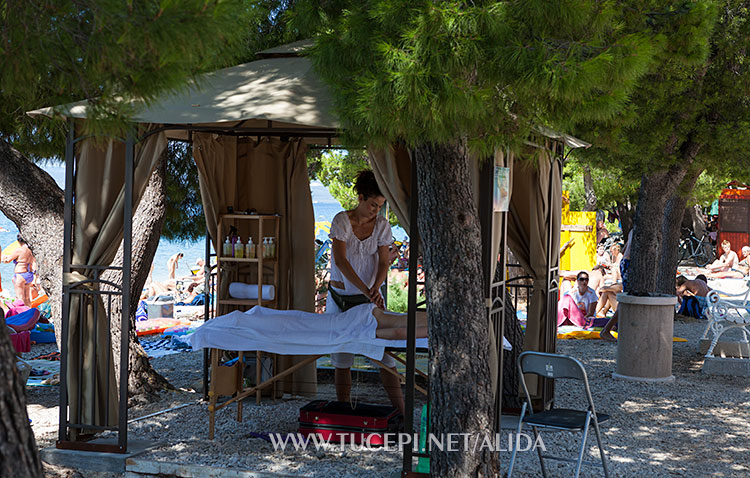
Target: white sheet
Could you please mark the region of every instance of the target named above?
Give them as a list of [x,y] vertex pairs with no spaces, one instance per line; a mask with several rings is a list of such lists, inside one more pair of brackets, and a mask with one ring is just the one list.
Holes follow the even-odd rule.
[[[386,347],[406,348],[406,340],[388,340],[376,338],[377,322],[371,312],[374,304],[363,304],[343,313],[319,314],[293,310],[281,311],[257,306],[246,312],[235,311],[207,322],[196,330],[189,339],[194,350],[205,348],[217,348],[225,350],[240,351],[260,350],[266,352],[287,355],[312,355],[342,352],[358,354],[381,361]],[[416,347],[425,349],[429,346],[426,337],[416,340]],[[504,348],[510,351],[510,343],[504,340]]]

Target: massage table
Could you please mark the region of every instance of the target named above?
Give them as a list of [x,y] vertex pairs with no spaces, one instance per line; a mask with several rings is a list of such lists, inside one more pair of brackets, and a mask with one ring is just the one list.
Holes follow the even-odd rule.
[[[263,389],[273,386],[275,395],[275,383],[327,354],[342,352],[364,355],[401,379],[400,373],[383,366],[381,361],[386,353],[403,363],[402,359],[394,354],[406,349],[406,340],[388,340],[375,337],[377,323],[371,313],[372,307],[364,304],[346,312],[333,314],[317,314],[291,310],[283,311],[257,306],[245,312],[235,311],[208,321],[194,332],[188,339],[194,350],[210,348],[211,372],[211,381],[209,389],[209,440],[214,437],[216,411],[237,401],[238,406],[237,420],[242,421],[242,400],[254,394],[259,404]],[[261,378],[263,352],[284,355],[308,355],[304,360],[264,381]],[[245,390],[243,382],[244,354],[253,350],[256,354],[256,385]],[[238,361],[230,367],[219,366],[220,351],[233,351],[238,353]],[[420,338],[416,340],[416,349],[427,351],[428,346],[427,338]],[[218,404],[218,396],[234,396]],[[504,349],[510,350],[510,343],[504,339]],[[419,376],[427,378],[427,374],[419,370]],[[426,395],[426,389],[415,387]]]

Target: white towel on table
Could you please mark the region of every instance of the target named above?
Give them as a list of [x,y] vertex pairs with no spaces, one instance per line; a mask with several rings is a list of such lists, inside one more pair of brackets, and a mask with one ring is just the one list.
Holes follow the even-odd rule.
[[[315,355],[342,352],[359,354],[381,361],[386,347],[406,348],[406,340],[389,340],[376,338],[377,321],[372,314],[373,304],[363,304],[343,313],[327,314],[320,314],[291,310],[281,311],[258,306],[246,312],[235,311],[208,321],[194,332],[189,339],[193,349],[210,348],[238,351],[260,350],[266,352],[287,355]],[[425,349],[429,346],[426,338],[416,339],[416,347]],[[503,346],[508,350],[510,345],[506,340]]]

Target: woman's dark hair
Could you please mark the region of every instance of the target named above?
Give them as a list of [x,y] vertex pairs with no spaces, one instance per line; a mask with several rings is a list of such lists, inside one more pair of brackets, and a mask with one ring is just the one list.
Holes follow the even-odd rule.
[[21,244],[26,244],[26,242],[20,234],[17,234],[17,242],[19,242]]
[[586,275],[585,276],[588,280],[589,276],[588,272],[584,271],[581,271],[577,274],[576,279],[580,279],[582,275]]
[[355,179],[354,187],[355,191],[358,195],[362,195],[365,199],[373,197],[382,197],[383,195],[378,186],[374,173],[370,170],[364,170],[359,172]]

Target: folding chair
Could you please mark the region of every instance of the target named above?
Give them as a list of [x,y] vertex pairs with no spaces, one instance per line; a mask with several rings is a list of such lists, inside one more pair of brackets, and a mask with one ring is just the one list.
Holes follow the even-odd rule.
[[[523,388],[527,400],[523,405],[517,428],[518,437],[525,423],[532,428],[536,440],[539,440],[540,430],[546,429],[558,431],[568,431],[582,433],[577,460],[542,453],[541,447],[536,447],[540,462],[543,477],[548,478],[544,459],[576,463],[575,478],[579,477],[582,464],[601,466],[604,470],[605,477],[609,477],[606,458],[602,444],[599,423],[609,419],[609,415],[596,413],[585,370],[581,362],[574,358],[564,355],[527,351],[520,355],[517,362]],[[534,414],[530,396],[523,373],[531,373],[547,378],[558,379],[563,378],[583,381],[588,408],[584,410],[556,408]],[[583,460],[589,428],[593,423],[602,463]],[[512,478],[512,474],[519,442],[517,438],[512,453],[507,477]]]

